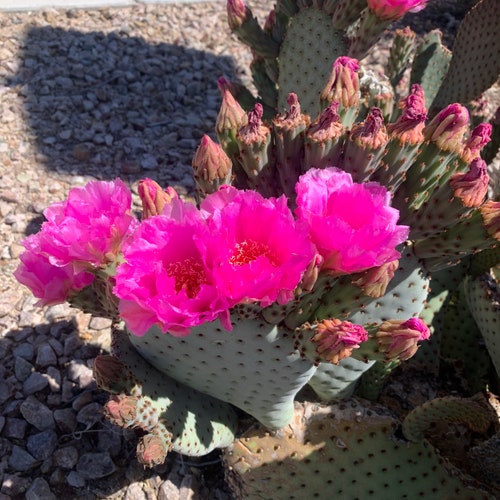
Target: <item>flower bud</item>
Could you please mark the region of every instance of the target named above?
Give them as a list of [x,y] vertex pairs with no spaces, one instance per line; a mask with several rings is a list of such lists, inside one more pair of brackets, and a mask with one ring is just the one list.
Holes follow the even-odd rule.
[[380,325],[378,332],[376,333],[376,337],[379,351],[385,354],[387,360],[391,360],[398,359],[402,361],[409,359],[415,354],[419,347],[418,342],[429,339],[430,335],[429,327],[419,318],[411,318],[408,320],[392,320],[386,321]]
[[427,115],[425,104],[425,99],[423,87],[419,84],[414,84],[411,88],[410,94],[399,102],[399,106],[402,110],[402,113],[396,121],[396,122],[387,126],[388,131],[392,137],[397,137],[401,143],[420,144],[424,139],[422,132],[424,128]]
[[343,108],[358,107],[360,98],[359,89],[359,77],[358,73],[359,67],[359,63],[357,59],[352,58],[345,56],[341,56],[335,60],[328,82],[322,91],[320,98],[328,103],[334,102],[338,102]]
[[249,17],[249,13],[248,8],[244,1],[245,0],[227,0],[227,9],[228,23],[231,29],[233,30],[240,27]]
[[148,178],[139,181],[138,192],[142,202],[142,211],[143,219],[161,214],[166,204],[170,204],[173,198],[179,198],[177,193],[170,185],[164,192],[158,183]]
[[234,134],[243,126],[247,123],[247,116],[245,112],[233,95],[232,90],[232,85],[223,77],[218,79],[217,84],[222,96],[222,101],[216,122],[216,130],[219,140],[222,140],[228,132],[232,131]]
[[500,201],[487,200],[479,209],[482,215],[483,223],[486,228],[488,234],[493,238],[500,241]]
[[388,140],[381,109],[374,107],[370,111],[363,123],[354,124],[349,135],[349,140],[357,144],[361,148],[368,150],[378,150],[384,147]]
[[200,144],[193,157],[192,164],[194,171],[194,178],[201,191],[206,194],[215,192],[222,184],[230,184],[232,173],[232,163],[230,159],[219,144],[215,143],[206,133],[202,138]]
[[380,266],[371,268],[364,272],[356,279],[352,281],[352,284],[361,288],[364,294],[374,298],[378,298],[383,296],[389,283],[394,276],[395,272],[398,268],[399,264],[399,260],[394,260]]
[[479,207],[482,203],[487,193],[488,189],[489,177],[486,163],[480,157],[476,157],[471,163],[467,172],[463,173],[456,173],[451,176],[450,181],[450,185],[454,192],[454,196],[460,199],[463,205],[470,208]]
[[137,446],[136,452],[138,461],[148,467],[152,467],[163,464],[167,456],[168,451],[163,440],[159,435],[150,433],[141,438]]
[[368,338],[368,333],[363,327],[349,322],[335,319],[321,321],[315,329],[316,333],[309,339],[316,344],[316,352],[324,360],[337,365],[341,359],[351,356],[353,350],[360,347],[360,343],[365,342]]
[[138,396],[130,396],[121,394],[119,395],[114,395],[109,399],[104,408],[106,418],[113,424],[123,428],[127,428],[136,427],[137,421],[136,423]]
[[462,139],[468,127],[469,117],[469,113],[466,107],[457,103],[449,105],[437,114],[423,130],[423,134],[425,139],[435,143],[441,149],[447,151],[461,152],[463,148]]
[[484,146],[489,143],[491,139],[492,127],[491,123],[481,123],[476,127],[475,127],[470,136],[467,140],[463,148],[462,157],[468,164],[475,158],[480,156],[480,153]]

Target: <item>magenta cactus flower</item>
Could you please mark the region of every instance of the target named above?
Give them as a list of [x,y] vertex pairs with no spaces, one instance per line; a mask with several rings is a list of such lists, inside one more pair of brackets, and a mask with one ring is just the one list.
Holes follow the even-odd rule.
[[170,217],[162,215],[145,220],[126,243],[123,248],[124,262],[117,267],[115,293],[120,298],[119,309],[121,316],[132,333],[139,336],[144,335],[149,328],[156,324],[165,332],[178,336],[190,334],[190,328],[219,318],[227,329],[231,328],[229,320],[228,304],[217,288],[212,273],[213,263],[207,261],[207,247],[212,236],[207,225],[194,205],[174,198]]
[[27,250],[20,255],[20,264],[13,274],[18,281],[29,288],[35,297],[39,299],[36,305],[40,306],[53,305],[62,303],[69,299],[71,295],[91,284],[94,279],[94,275],[84,271],[76,271],[72,263],[61,266],[51,264],[49,256],[41,251],[40,246],[40,241],[41,233],[37,234],[28,236],[22,243]]
[[297,208],[295,212],[298,218],[307,222],[310,229],[310,238],[324,259],[323,269],[335,274],[359,272],[398,259],[401,254],[394,248],[406,240],[409,230],[407,226],[397,225],[399,214],[398,210],[390,206],[390,195],[384,187],[374,182],[358,184],[353,182],[351,175],[334,167],[323,169],[311,169],[302,176],[296,186],[297,196]]
[[408,12],[417,12],[425,8],[426,4],[426,0],[368,0],[368,5],[371,11],[380,19],[386,21],[394,21],[401,18]]
[[368,333],[361,325],[357,325],[347,321],[343,321],[336,319],[327,319],[320,322],[315,329],[315,333],[310,339],[316,346],[316,351],[320,357],[324,360],[337,365],[341,359],[351,356],[353,350],[359,348],[361,343],[368,340]]
[[220,291],[228,298],[231,304],[257,302],[264,308],[276,301],[280,304],[285,304],[293,298],[295,289],[301,280],[304,272],[313,259],[315,251],[313,246],[307,238],[308,230],[305,224],[295,221],[284,197],[267,199],[255,191],[240,191],[232,187],[224,186],[218,192],[208,196],[201,205],[202,211],[206,213],[211,232],[220,236],[213,240],[213,245],[208,247],[210,260],[214,262],[213,273],[215,282]]
[[63,266],[72,263],[78,268],[99,267],[115,260],[124,240],[134,226],[134,219],[130,213],[131,205],[131,193],[127,186],[119,178],[112,181],[91,181],[85,186],[71,189],[66,201],[53,204],[43,212],[47,220],[42,226],[39,238],[40,251],[47,256],[51,264],[58,266]]

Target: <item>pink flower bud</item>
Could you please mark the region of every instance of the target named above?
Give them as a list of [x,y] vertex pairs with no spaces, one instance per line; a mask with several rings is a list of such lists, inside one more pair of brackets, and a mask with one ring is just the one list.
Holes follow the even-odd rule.
[[165,461],[168,451],[162,438],[156,434],[147,434],[141,438],[137,446],[137,458],[139,462],[148,467],[152,467],[163,464]]
[[364,122],[354,124],[350,134],[349,139],[364,149],[371,149],[373,150],[382,148],[387,143],[388,139],[381,110],[375,107],[371,109]]
[[219,136],[228,130],[233,130],[235,134],[238,129],[247,123],[247,117],[246,113],[234,97],[231,83],[227,81],[224,77],[218,79],[217,84],[222,96],[222,101],[216,122],[216,132]]
[[248,17],[248,8],[243,0],[227,0],[227,9],[228,23],[232,31],[233,30],[241,26]]
[[496,240],[500,240],[500,201],[486,200],[483,205],[479,207],[483,220],[483,222],[489,235]]
[[177,192],[172,187],[168,187],[164,192],[159,184],[148,178],[139,181],[138,192],[142,202],[143,219],[160,214],[166,205],[171,203],[172,199],[178,197]]
[[350,356],[353,350],[360,347],[360,343],[365,342],[368,338],[368,333],[363,327],[349,322],[335,319],[324,320],[317,325],[315,334],[311,337],[311,341],[316,344],[316,351],[321,358],[333,364],[338,364],[340,360]]
[[482,203],[488,191],[489,176],[487,170],[487,165],[480,157],[476,157],[471,163],[467,172],[463,173],[456,173],[451,176],[450,181],[450,185],[454,192],[454,196],[460,199],[463,205],[470,208],[479,207]]
[[330,102],[339,102],[344,108],[355,107],[359,105],[359,77],[358,75],[359,65],[359,60],[345,56],[341,56],[335,61],[328,81],[321,94],[321,99]]
[[362,289],[364,294],[374,298],[382,297],[385,293],[387,287],[389,283],[394,276],[395,272],[398,268],[399,260],[394,260],[380,266],[371,268],[366,271],[357,278],[351,282]]
[[135,427],[137,423],[136,421],[138,397],[121,394],[112,396],[105,405],[104,409],[106,417],[113,424],[123,428]]
[[469,113],[466,107],[460,104],[457,103],[449,105],[437,114],[424,129],[423,132],[425,139],[436,143],[439,148],[446,151],[452,151],[461,152],[463,147],[462,142],[463,136],[467,130],[469,119]]
[[408,320],[392,320],[386,321],[380,325],[378,332],[376,334],[377,343],[380,352],[385,353],[386,359],[391,360],[398,359],[402,361],[409,359],[415,354],[419,347],[417,343],[420,341],[427,340],[430,336],[430,332],[426,324],[420,318],[411,318]]
[[480,153],[484,146],[489,143],[491,139],[492,125],[489,123],[481,123],[476,127],[475,127],[465,144],[462,153],[462,157],[468,164],[475,158],[480,156]]
[[399,102],[399,107],[403,110],[401,115],[394,124],[389,124],[387,127],[388,132],[393,136],[397,137],[401,143],[419,144],[424,140],[422,132],[424,128],[427,115],[425,104],[425,99],[423,87],[418,84],[412,85],[410,94]]
[[368,0],[368,6],[373,13],[382,20],[389,21],[394,21],[401,18],[408,12],[417,12],[425,8],[426,4],[426,0]]
[[[229,183],[231,178],[232,164],[230,159],[219,144],[215,143],[206,133],[202,138],[200,144],[193,157],[192,164],[194,171],[194,175],[195,179],[205,192],[214,192],[220,185]],[[209,186],[213,184],[213,188]]]

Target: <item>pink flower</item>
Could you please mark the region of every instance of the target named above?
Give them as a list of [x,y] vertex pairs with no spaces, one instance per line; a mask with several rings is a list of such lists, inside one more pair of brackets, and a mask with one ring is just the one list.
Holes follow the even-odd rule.
[[190,328],[219,318],[227,329],[231,329],[227,302],[217,289],[212,273],[213,263],[208,260],[206,248],[212,236],[206,223],[194,206],[174,197],[171,204],[172,209],[170,216],[162,215],[146,219],[123,246],[124,262],[117,267],[115,293],[120,298],[119,311],[131,332],[140,336],[144,335],[149,328],[156,324],[165,332],[178,336],[189,334]]
[[359,348],[361,343],[368,340],[368,333],[361,325],[357,325],[347,321],[343,321],[336,319],[327,319],[319,323],[315,329],[315,333],[310,339],[316,346],[316,351],[319,356],[326,361],[336,364],[341,360],[347,357],[351,356],[353,350]]
[[289,302],[294,297],[294,291],[314,257],[314,249],[307,237],[307,228],[305,224],[295,221],[284,197],[267,199],[255,191],[241,191],[229,186],[225,186],[217,192],[207,197],[200,207],[207,217],[212,233],[218,235],[212,242],[211,251],[214,263],[214,278],[218,287],[233,305],[238,303],[259,302],[263,308],[276,301],[281,304]]
[[99,266],[108,262],[113,261],[120,248],[123,241],[132,226],[133,218],[130,214],[131,202],[131,193],[124,183],[119,179],[112,181],[91,181],[84,187],[77,187],[70,190],[67,201],[53,204],[45,210],[44,214],[47,220],[42,226],[40,237],[40,250],[47,256],[52,264],[58,266],[64,266],[70,263],[77,265],[77,261],[81,261],[82,266]]
[[48,256],[41,252],[40,247],[40,239],[41,233],[29,236],[23,241],[26,251],[19,256],[21,261],[15,272],[13,273],[18,282],[26,286],[30,289],[34,296],[41,300],[37,301],[37,306],[53,305],[65,302],[71,294],[78,291],[91,284],[94,279],[92,274],[85,272],[75,272],[73,265],[69,264],[62,266],[56,266],[50,263]]
[[325,261],[322,267],[336,273],[350,273],[357,272],[398,259],[401,254],[394,248],[407,239],[409,230],[407,226],[396,225],[399,215],[398,209],[390,207],[390,195],[382,185],[372,182],[359,184],[353,182],[351,175],[334,167],[323,169],[311,169],[302,176],[296,186],[297,202],[296,216],[308,223],[310,230],[310,237]]
[[404,16],[408,11],[413,12],[417,12],[425,8],[426,4],[426,0],[368,0],[368,5],[371,11],[379,18],[388,21],[394,21]]

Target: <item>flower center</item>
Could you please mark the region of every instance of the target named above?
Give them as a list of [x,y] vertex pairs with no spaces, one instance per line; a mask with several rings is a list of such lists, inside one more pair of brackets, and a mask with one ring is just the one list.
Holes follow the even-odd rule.
[[207,283],[205,274],[202,264],[190,258],[181,261],[170,263],[167,268],[167,276],[175,278],[175,290],[178,294],[181,290],[185,290],[186,294],[189,298],[194,298],[198,293],[202,284]]
[[263,256],[267,257],[270,262],[274,265],[274,264],[269,254],[269,248],[264,244],[256,242],[252,240],[243,240],[245,241],[236,244],[233,254],[229,260],[230,263],[234,265],[243,265],[255,260],[259,257]]

